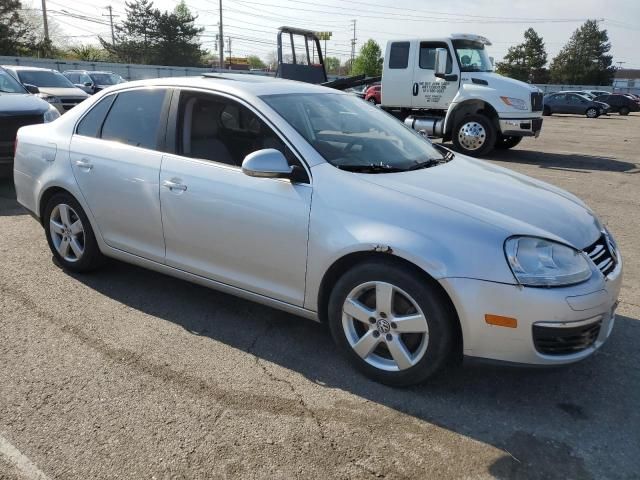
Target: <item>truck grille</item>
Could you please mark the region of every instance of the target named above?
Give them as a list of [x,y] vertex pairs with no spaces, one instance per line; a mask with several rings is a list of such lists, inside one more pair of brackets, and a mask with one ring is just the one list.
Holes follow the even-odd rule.
[[28,115],[0,117],[0,159],[13,158],[14,141],[15,141],[17,131],[20,127],[33,124],[43,123],[43,114],[37,115]]
[[539,92],[533,92],[535,93],[531,93],[531,101],[532,111],[542,111],[543,109],[543,94]]
[[533,338],[535,347],[538,352],[548,355],[567,355],[580,352],[592,346],[598,337],[602,323],[602,319],[595,322],[575,327],[550,327],[533,324]]
[[584,249],[584,251],[595,264],[605,277],[611,273],[615,268],[617,264],[617,259],[615,247],[607,236],[603,234],[594,244]]

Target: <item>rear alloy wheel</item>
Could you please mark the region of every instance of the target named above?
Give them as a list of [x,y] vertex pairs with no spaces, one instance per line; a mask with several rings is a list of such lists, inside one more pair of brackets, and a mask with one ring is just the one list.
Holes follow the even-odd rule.
[[66,193],[60,193],[52,196],[44,210],[43,221],[49,246],[59,265],[68,270],[76,272],[85,272],[94,269],[102,264],[104,258],[99,249],[92,229],[88,219],[79,203],[70,195]]
[[458,124],[453,133],[453,141],[454,145],[458,151],[464,154],[477,157],[489,153],[495,145],[497,132],[490,119],[482,115],[475,114],[464,117]]
[[495,145],[495,149],[503,150],[510,149],[518,145],[521,141],[523,137],[519,136],[507,136],[499,135]]
[[627,107],[621,107],[619,110],[619,114],[623,116],[625,116],[629,114],[630,112],[629,108]]
[[421,382],[442,368],[452,351],[453,335],[452,331],[453,319],[438,291],[423,278],[390,262],[372,262],[359,265],[345,274],[337,283],[331,295],[329,306],[329,318],[332,335],[335,341],[355,367],[376,381],[395,386],[404,386]]
[[599,116],[599,112],[595,107],[591,107],[586,110],[586,116],[589,118],[596,118]]

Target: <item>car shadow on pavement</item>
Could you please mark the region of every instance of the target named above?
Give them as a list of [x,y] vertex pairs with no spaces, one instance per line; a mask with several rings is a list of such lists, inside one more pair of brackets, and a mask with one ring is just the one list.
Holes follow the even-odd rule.
[[[490,467],[489,473],[498,478],[546,479],[551,478],[596,479],[577,450],[603,452],[615,445],[613,452],[604,454],[610,464],[621,463],[620,458],[635,458],[640,420],[636,414],[640,387],[637,346],[640,341],[640,320],[628,317],[619,317],[609,342],[594,356],[578,364],[554,369],[516,368],[469,361],[462,366],[453,366],[423,385],[404,389],[395,389],[370,381],[357,372],[339,355],[326,326],[193,284],[112,260],[102,271],[93,275],[73,275],[76,279],[106,296],[162,321],[172,322],[194,335],[207,337],[254,356],[260,361],[271,362],[301,375],[321,388],[340,389],[427,422],[494,446],[504,451],[504,455]],[[354,407],[334,405],[336,412]]]
[[13,179],[5,178],[0,178],[0,216],[7,216],[24,215],[28,213],[16,200],[16,194],[13,182]]
[[590,171],[604,171],[628,173],[640,173],[640,165],[629,162],[619,160],[613,157],[599,156],[579,154],[562,154],[520,149],[514,149],[510,150],[495,150],[489,155],[482,159],[505,162],[504,166],[508,168],[508,163],[518,163],[538,166],[539,168],[558,169],[577,171],[583,172]]

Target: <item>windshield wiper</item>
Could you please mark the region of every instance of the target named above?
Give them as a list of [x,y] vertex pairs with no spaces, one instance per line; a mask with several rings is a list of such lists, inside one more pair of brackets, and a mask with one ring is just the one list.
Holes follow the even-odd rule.
[[454,158],[453,152],[449,151],[445,151],[442,158],[430,158],[426,160],[417,163],[406,169],[406,171],[412,171],[425,168],[436,166],[441,164],[446,163]]
[[399,168],[384,164],[361,164],[359,165],[337,165],[337,168],[347,171],[353,172],[364,173],[388,173],[401,172],[406,170]]

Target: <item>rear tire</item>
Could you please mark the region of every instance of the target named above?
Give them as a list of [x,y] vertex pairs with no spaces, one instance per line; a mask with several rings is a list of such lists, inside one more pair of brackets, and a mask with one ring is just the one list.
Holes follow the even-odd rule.
[[443,368],[452,355],[455,342],[454,325],[457,320],[436,285],[411,270],[388,260],[373,260],[356,266],[344,274],[335,285],[330,296],[328,308],[329,325],[333,337],[340,350],[354,367],[375,381],[394,386],[407,386],[422,382]]
[[46,236],[50,248],[58,264],[63,268],[70,271],[80,273],[86,272],[96,269],[104,263],[105,258],[100,251],[90,223],[83,209],[74,197],[67,193],[58,193],[51,198],[44,209],[42,218]]
[[621,107],[619,111],[619,115],[626,116],[628,115],[630,111],[628,107]]
[[374,104],[372,105],[377,105],[377,103],[375,97],[371,96],[373,97],[368,98],[367,100],[368,102]]
[[477,157],[486,155],[493,149],[496,142],[497,132],[492,120],[483,115],[477,114],[472,114],[464,117],[460,120],[454,129],[452,137],[453,143],[456,150],[466,155]]
[[517,136],[507,136],[499,135],[495,144],[495,148],[499,150],[505,150],[513,148],[521,142],[523,137]]

